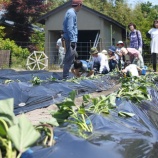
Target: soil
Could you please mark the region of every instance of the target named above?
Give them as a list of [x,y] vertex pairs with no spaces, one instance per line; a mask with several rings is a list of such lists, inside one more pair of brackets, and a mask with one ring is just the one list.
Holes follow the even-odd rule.
[[[54,104],[52,105],[51,105],[45,108],[38,109],[25,113],[25,116],[31,121],[33,125],[37,125],[40,121],[47,120],[51,119],[52,115],[49,113],[53,111],[53,110],[57,110],[57,106]],[[113,88],[112,88],[106,91],[98,92],[91,93],[92,98],[93,97],[97,97],[102,95],[106,95],[105,96],[109,94],[113,93],[113,92],[118,90],[120,86],[120,84],[115,85]],[[75,104],[77,105],[81,105],[82,101],[82,97],[79,97],[75,99]]]

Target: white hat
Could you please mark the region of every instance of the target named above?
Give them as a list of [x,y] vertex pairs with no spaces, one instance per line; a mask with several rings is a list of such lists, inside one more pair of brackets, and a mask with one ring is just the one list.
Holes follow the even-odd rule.
[[123,41],[118,41],[117,45],[120,44],[122,44],[124,47],[124,45]]
[[101,53],[105,55],[109,54],[108,53],[106,50],[102,50],[102,52]]

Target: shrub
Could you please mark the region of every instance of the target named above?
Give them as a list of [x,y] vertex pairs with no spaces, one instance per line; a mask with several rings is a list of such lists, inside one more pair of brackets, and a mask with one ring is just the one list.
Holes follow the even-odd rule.
[[[24,48],[24,49],[16,44],[13,40],[7,39],[3,40],[5,39],[0,38],[0,50],[10,50],[11,54],[11,64],[14,64],[14,66],[17,64],[22,64],[21,67],[25,66],[27,57],[28,57],[30,53],[28,49],[26,48]],[[25,61],[25,65],[24,63]]]

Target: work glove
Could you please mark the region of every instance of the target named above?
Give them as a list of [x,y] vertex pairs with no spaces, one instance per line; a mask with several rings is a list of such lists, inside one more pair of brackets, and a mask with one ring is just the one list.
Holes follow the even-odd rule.
[[76,43],[75,42],[71,42],[71,46],[73,50],[75,49],[76,45]]

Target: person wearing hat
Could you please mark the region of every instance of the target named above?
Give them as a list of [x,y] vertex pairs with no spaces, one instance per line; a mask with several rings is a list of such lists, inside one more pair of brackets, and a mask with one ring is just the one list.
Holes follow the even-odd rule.
[[108,54],[107,49],[106,51],[105,49],[100,52],[105,55],[105,61],[107,69],[110,70],[109,65]]
[[120,71],[124,66],[124,57],[120,51],[122,47],[123,49],[124,45],[123,41],[118,41],[117,44],[116,53],[119,57],[118,66]]
[[144,63],[143,58],[139,51],[134,48],[121,48],[121,52],[125,57],[125,64],[128,60],[129,61],[133,64],[136,64],[138,67],[143,68],[144,67]]
[[116,67],[118,63],[119,57],[116,53],[116,49],[115,46],[110,46],[110,48],[108,50],[109,58],[109,62],[110,72],[114,70]]
[[79,12],[82,7],[82,0],[72,0],[72,7],[66,11],[63,23],[63,30],[64,34],[63,36],[65,44],[65,50],[66,50],[65,54],[63,70],[63,79],[65,79],[69,78],[69,71],[77,53],[76,50],[78,38],[77,18],[77,12]]
[[92,68],[92,64],[91,63],[84,60],[75,60],[71,68],[71,72],[76,76],[74,77],[80,77],[84,74],[86,73],[86,77],[88,77],[94,74],[94,72]]
[[[96,47],[92,47],[90,51],[90,55],[92,56],[92,68],[101,74],[107,74],[109,71],[109,66],[107,61],[106,63],[107,59],[106,57],[105,54],[101,53],[99,53]],[[106,52],[104,51],[103,51],[104,53]]]
[[142,55],[142,47],[143,45],[141,32],[138,30],[136,30],[136,25],[134,23],[130,23],[129,22],[128,27],[130,31],[129,36],[130,44],[130,48],[134,48],[137,49]]

